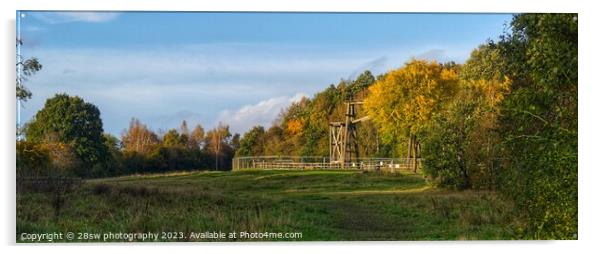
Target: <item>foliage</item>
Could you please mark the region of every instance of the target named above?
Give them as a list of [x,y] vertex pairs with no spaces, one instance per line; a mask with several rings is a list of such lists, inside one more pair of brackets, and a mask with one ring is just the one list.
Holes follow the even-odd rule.
[[192,131],[188,140],[188,144],[189,148],[197,148],[201,149],[203,145],[203,141],[205,137],[205,132],[203,127],[199,124],[197,124]]
[[108,133],[103,133],[103,139],[104,143],[108,150],[110,155],[107,159],[107,169],[102,176],[109,176],[120,175],[124,173],[125,169],[123,163],[123,159],[122,144],[120,140],[116,137]]
[[476,49],[472,51],[470,56],[461,68],[460,75],[461,80],[481,80],[504,81],[505,77],[503,73],[503,64],[500,49],[491,41],[486,44],[481,45]]
[[504,64],[504,70],[512,80],[512,92],[503,102],[503,113],[500,131],[505,140],[503,144],[508,156],[505,178],[503,182],[504,192],[515,200],[519,209],[528,220],[522,233],[524,237],[542,239],[571,239],[576,237],[577,231],[577,78],[578,69],[577,60],[578,37],[577,14],[521,14],[515,16],[512,22],[512,32],[502,37],[499,46]]
[[474,187],[499,188],[505,196],[513,199],[516,204],[517,212],[524,224],[517,229],[517,237],[543,239],[571,239],[576,237],[577,227],[577,16],[573,14],[519,14],[512,19],[512,32],[503,36],[499,42],[491,41],[475,50],[462,68],[460,74],[463,90],[444,111],[437,115],[425,133],[426,138],[423,151],[425,171],[437,184],[461,188]]
[[126,174],[137,173],[164,172],[179,170],[194,170],[212,168],[223,170],[230,170],[234,149],[238,145],[239,139],[238,134],[231,136],[228,126],[222,124],[205,134],[204,128],[198,123],[191,133],[188,129],[187,124],[184,120],[179,130],[171,129],[160,138],[151,130],[137,119],[131,119],[130,128],[123,135],[124,146],[121,156],[121,164]]
[[460,189],[473,188],[483,188],[494,189],[497,185],[497,179],[499,175],[500,137],[497,131],[500,112],[499,104],[508,93],[510,83],[509,79],[502,74],[498,65],[500,61],[499,49],[490,44],[480,46],[471,53],[471,57],[461,66],[456,66],[460,75],[460,90],[449,104],[445,105],[442,111],[436,113],[432,121],[422,133],[424,138],[422,154],[424,171],[438,186],[448,186]]
[[349,94],[349,97],[353,98],[356,94],[358,94],[366,89],[375,82],[375,78],[369,70],[366,70],[355,79],[347,89]]
[[144,172],[165,172],[179,170],[199,169],[206,165],[203,155],[199,149],[188,149],[183,146],[157,146],[146,158],[146,165],[147,170]]
[[95,105],[85,102],[79,96],[72,97],[65,94],[58,94],[46,101],[44,108],[37,112],[33,120],[28,125],[26,132],[28,141],[41,143],[46,142],[51,143],[58,142],[71,145],[79,159],[84,163],[82,170],[76,173],[80,176],[92,177],[91,168],[97,164],[102,165],[106,161],[108,154],[107,148],[104,144],[102,134],[103,133],[102,122],[100,118],[100,112]]
[[450,186],[458,189],[477,188],[486,188],[493,189],[496,185],[499,170],[497,157],[499,153],[498,145],[501,140],[496,131],[499,112],[497,105],[505,92],[506,85],[497,85],[498,90],[494,90],[496,94],[491,96],[487,94],[495,84],[490,83],[483,87],[466,87],[458,93],[456,97],[443,111],[436,114],[428,127],[423,133],[424,137],[422,155],[424,172],[440,186]]
[[[368,87],[374,83],[375,79],[370,71],[364,71],[354,80],[341,80],[337,86],[332,84],[322,91],[309,98],[304,97],[300,101],[294,102],[281,112],[278,118],[270,128],[265,133],[260,135],[256,126],[243,135],[240,148],[236,153],[241,156],[276,155],[314,156],[329,156],[329,122],[344,121],[346,109],[345,102],[351,100],[362,101],[367,93]],[[388,156],[387,149],[379,150],[379,145],[374,145],[374,140],[380,139],[374,124],[367,122],[362,122],[358,128],[360,143],[360,156],[371,156],[380,151],[382,156]],[[365,112],[359,109],[359,115],[364,116]]]
[[39,178],[65,176],[74,176],[81,168],[82,164],[74,150],[70,145],[58,142],[52,143],[39,143],[28,141],[17,141],[17,178]]
[[399,69],[389,72],[382,81],[376,82],[370,89],[370,94],[366,99],[365,103],[367,111],[373,121],[377,122],[383,133],[396,133],[399,128],[406,133],[398,133],[407,135],[417,133],[420,127],[426,124],[434,112],[443,106],[442,102],[452,97],[457,90],[458,76],[454,70],[445,68],[435,62],[428,62],[420,60],[412,60]]
[[27,141],[16,141],[16,173],[17,177],[33,177],[42,176],[48,174],[48,167],[50,164],[50,156],[49,151],[41,148],[39,144]]
[[385,143],[398,145],[394,149],[401,153],[407,146],[400,145],[409,140],[410,145],[406,152],[417,155],[419,143],[416,136],[429,122],[433,114],[442,109],[447,101],[454,96],[458,89],[458,75],[456,69],[453,65],[447,66],[436,63],[413,59],[401,68],[391,71],[369,88],[370,93],[365,100],[366,111],[378,127],[379,133]]
[[188,139],[186,134],[182,134],[178,133],[178,131],[174,129],[170,129],[163,137],[163,146],[186,146],[188,142]]
[[236,156],[254,156],[263,155],[263,148],[265,136],[265,129],[261,126],[256,126],[250,129],[247,133],[245,133],[240,141],[240,147],[236,151]]
[[[16,85],[16,98],[22,101],[26,101],[31,98],[32,94],[31,92],[24,84],[29,78],[42,69],[42,65],[36,57],[34,57],[27,59],[18,61],[16,65],[17,70]],[[23,40],[17,39],[17,43],[16,45],[18,49],[23,43]],[[20,55],[17,56],[21,59]]]
[[205,148],[206,152],[214,156],[213,165],[215,170],[226,169],[231,168],[231,159],[234,154],[231,144],[231,139],[232,135],[229,130],[229,126],[222,123],[219,123],[215,128],[207,132],[205,143],[208,145]]
[[156,134],[149,129],[136,118],[132,118],[130,122],[128,130],[122,134],[122,141],[123,147],[125,151],[131,151],[143,154],[147,154],[155,147],[159,144],[159,139]]

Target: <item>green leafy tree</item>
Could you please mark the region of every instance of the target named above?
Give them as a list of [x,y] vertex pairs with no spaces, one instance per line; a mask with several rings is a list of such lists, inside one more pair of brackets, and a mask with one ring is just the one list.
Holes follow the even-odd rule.
[[[16,97],[19,102],[18,107],[21,107],[20,102],[25,102],[31,98],[32,94],[30,90],[24,84],[29,78],[42,69],[42,65],[37,58],[33,57],[28,59],[23,60],[21,55],[17,54],[16,73]],[[23,136],[24,132],[23,126],[21,126],[21,123],[17,123],[16,134],[18,140]],[[17,46],[17,53],[19,48],[24,42],[19,38],[17,38],[16,48]]]
[[422,148],[423,168],[426,174],[439,186],[454,187],[458,189],[477,188],[486,188],[493,189],[496,185],[499,168],[498,162],[500,137],[497,132],[500,109],[499,104],[507,90],[508,83],[488,82],[479,82],[465,81],[465,86],[443,110],[435,114],[428,127],[423,130],[423,144]]
[[174,129],[170,129],[163,137],[163,145],[166,146],[182,146],[186,145],[187,141],[187,139],[183,134],[181,135],[178,131]]
[[92,167],[99,165],[106,169],[106,161],[108,154],[107,147],[104,145],[102,121],[100,117],[100,112],[96,106],[76,96],[73,97],[66,94],[59,94],[47,100],[43,109],[37,112],[34,118],[28,125],[26,134],[29,141],[38,142],[59,142],[72,145],[78,157],[84,164],[84,170],[77,172],[79,176],[92,177]]
[[120,175],[124,173],[123,158],[123,154],[121,150],[122,146],[120,140],[116,137],[108,133],[103,133],[103,141],[108,150],[110,155],[107,161],[108,170],[107,175]]
[[266,134],[264,128],[261,126],[254,126],[253,128],[244,134],[240,141],[240,146],[236,153],[237,156],[258,156],[263,155],[263,147],[265,140],[265,136]]
[[347,89],[349,90],[349,95],[352,97],[368,88],[371,85],[375,82],[375,78],[369,70],[366,70],[355,79]]
[[497,187],[497,179],[499,172],[500,142],[500,135],[496,132],[499,125],[500,103],[509,91],[509,81],[502,73],[499,65],[501,58],[498,50],[494,45],[489,44],[481,46],[473,51],[470,57],[463,66],[451,64],[446,68],[456,68],[460,74],[460,90],[444,109],[436,113],[428,126],[423,132],[424,139],[422,145],[423,170],[438,186],[453,187],[458,189],[475,188],[484,188],[493,189]]
[[239,133],[235,133],[232,137],[230,141],[230,145],[232,149],[233,150],[235,151],[239,149],[240,147],[241,138]]
[[513,198],[527,222],[522,232],[528,238],[572,239],[577,235],[577,143],[578,33],[578,19],[576,14],[521,14],[515,16],[511,24],[512,32],[502,37],[498,45],[503,64],[503,72],[512,79],[511,88],[512,92],[503,102],[503,114],[500,120],[501,124],[500,132],[504,138],[504,149],[508,154],[505,167],[504,193]]
[[270,127],[266,133],[265,138],[265,144],[263,150],[265,155],[287,155],[285,152],[285,145],[283,141],[285,135],[285,131],[279,125],[275,125]]

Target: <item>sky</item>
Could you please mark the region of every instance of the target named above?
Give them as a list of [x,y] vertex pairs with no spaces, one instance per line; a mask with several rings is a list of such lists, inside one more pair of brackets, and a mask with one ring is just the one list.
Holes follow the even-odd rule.
[[308,13],[266,13],[150,12],[56,12],[22,11],[17,14],[17,36],[22,39],[21,55],[25,58],[37,57],[43,66],[42,70],[26,81],[25,85],[32,91],[33,97],[21,106],[21,122],[27,122],[42,108],[46,100],[58,93],[80,96],[100,109],[105,131],[120,137],[132,118],[136,117],[152,129],[159,132],[178,127],[184,119],[190,127],[198,123],[209,129],[221,122],[230,125],[231,131],[242,134],[255,125],[270,126],[281,110],[305,96],[309,97],[342,79],[352,79],[365,70],[370,70],[376,75],[399,67],[412,58],[463,63],[474,48],[490,39],[497,39],[503,32],[512,18],[511,14]]

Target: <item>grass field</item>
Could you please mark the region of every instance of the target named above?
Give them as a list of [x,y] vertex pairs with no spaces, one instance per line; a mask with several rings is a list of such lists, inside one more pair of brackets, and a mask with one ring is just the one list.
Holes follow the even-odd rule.
[[[176,238],[165,238],[160,241],[216,240],[212,239],[189,239],[190,234],[210,231],[235,232],[301,232],[303,237],[294,239],[262,239],[252,238],[221,239],[220,241],[275,240],[400,240],[467,239],[511,239],[514,220],[511,214],[511,204],[499,198],[495,193],[467,191],[461,192],[436,189],[428,186],[422,176],[408,173],[404,174],[365,173],[353,171],[245,171],[241,172],[197,172],[111,178],[86,181],[78,190],[68,194],[57,217],[47,193],[22,193],[17,196],[17,242],[23,233],[67,232],[101,234],[108,232],[176,232]],[[100,241],[92,239],[76,239],[76,241]]]

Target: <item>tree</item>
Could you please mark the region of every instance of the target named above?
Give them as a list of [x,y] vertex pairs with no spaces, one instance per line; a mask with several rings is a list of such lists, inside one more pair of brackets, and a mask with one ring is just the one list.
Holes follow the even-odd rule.
[[[30,77],[42,69],[42,65],[37,58],[33,57],[28,59],[22,60],[21,55],[17,55],[19,60],[16,64],[17,73],[16,80],[16,96],[18,100],[22,101],[26,101],[31,98],[32,94],[30,90],[25,87],[24,82]],[[16,45],[18,49],[24,42],[18,37]]]
[[192,148],[201,149],[203,144],[203,141],[205,137],[205,132],[203,128],[200,124],[197,124],[194,128],[190,135],[189,142],[189,147]]
[[512,93],[503,100],[503,113],[500,119],[500,133],[504,138],[503,147],[508,155],[504,165],[503,193],[514,199],[521,214],[528,218],[526,226],[523,230],[524,237],[559,239],[575,239],[577,232],[577,144],[578,36],[578,25],[577,14],[520,14],[513,17],[511,33],[504,35],[496,45],[499,49],[503,65],[502,70],[510,79]]
[[441,114],[437,114],[434,118],[432,123],[423,142],[424,171],[428,175],[440,186],[451,186],[460,189],[466,189],[472,187],[472,182],[469,176],[468,162],[469,152],[467,148],[469,133],[473,131],[478,122],[473,117],[475,109],[479,106],[475,101],[467,100],[455,100],[447,111]]
[[499,67],[500,59],[499,50],[493,45],[482,45],[471,53],[470,57],[463,66],[452,66],[448,68],[457,68],[460,73],[460,90],[452,100],[440,111],[435,113],[430,123],[423,133],[422,156],[424,160],[423,167],[426,174],[439,186],[454,187],[458,189],[475,188],[484,188],[495,189],[499,174],[499,159],[502,155],[500,148],[501,138],[497,130],[499,126],[500,104],[509,91],[510,80],[503,75]]
[[375,82],[375,78],[369,70],[366,70],[361,74],[357,77],[355,81],[351,82],[351,85],[347,88],[349,91],[349,96],[352,97],[359,93],[367,88]]
[[263,150],[265,155],[286,155],[284,145],[283,139],[284,139],[285,132],[279,125],[275,125],[270,127],[266,133],[265,138],[265,142]]
[[230,141],[230,144],[231,148],[235,151],[240,148],[240,140],[241,138],[239,133],[235,133],[232,137]]
[[174,129],[170,129],[163,137],[163,146],[184,146],[187,142],[183,136],[185,135],[179,133]]
[[258,156],[263,155],[263,146],[265,142],[265,129],[261,126],[254,126],[253,128],[244,134],[240,141],[240,147],[236,151],[236,156]]
[[[252,145],[252,140],[259,137],[257,128],[250,130],[249,136],[244,135],[241,141],[241,150],[236,154],[241,155],[258,155],[262,154],[277,155],[318,156],[328,156],[330,147],[329,140],[329,122],[343,121],[346,111],[345,102],[349,100],[363,100],[367,92],[367,88],[375,82],[374,76],[369,71],[365,71],[354,80],[345,80],[341,79],[338,85],[331,84],[327,89],[318,93],[311,98],[303,98],[299,101],[292,103],[278,115],[271,128],[267,130],[261,139],[264,144],[261,149]],[[361,137],[372,142],[375,135],[374,126],[368,123],[365,128],[360,128],[360,133],[369,137]],[[371,144],[366,144],[362,149],[361,154],[375,154],[378,149]]]
[[186,120],[183,120],[181,124],[179,133],[182,135],[189,136],[190,134],[190,132],[188,128],[188,124],[187,124]]
[[130,122],[129,128],[122,134],[122,142],[124,150],[139,153],[144,155],[149,153],[155,146],[159,144],[159,140],[156,134],[149,129],[136,118],[132,118]]
[[123,164],[123,154],[121,150],[122,146],[120,140],[116,137],[108,133],[103,133],[103,141],[109,152],[109,157],[107,163],[109,171],[107,175],[118,175],[123,174],[124,167]]
[[221,158],[230,147],[228,145],[228,139],[232,136],[229,130],[229,126],[224,124],[220,122],[216,127],[208,132],[206,137],[207,141],[206,141],[209,145],[210,152],[215,156],[215,170],[219,170],[220,160]]
[[43,109],[37,112],[34,118],[28,125],[26,134],[29,141],[38,142],[59,142],[72,145],[78,157],[84,164],[85,168],[85,172],[77,172],[81,176],[91,177],[90,169],[98,164],[106,168],[105,162],[109,153],[103,142],[103,135],[102,121],[100,117],[100,112],[96,106],[83,100],[78,96],[73,97],[66,94],[57,94],[52,98],[48,99],[45,104]]
[[500,111],[499,104],[505,94],[507,94],[508,82],[499,83],[494,81],[490,82],[467,80],[462,82],[464,87],[445,108],[434,115],[429,125],[423,132],[423,149],[422,154],[424,161],[423,168],[426,174],[439,186],[454,187],[458,189],[477,188],[486,188],[493,189],[496,185],[498,173],[500,137],[497,132]]
[[42,69],[42,65],[40,64],[38,59],[34,57],[17,63],[19,69],[21,67],[21,74],[17,77],[16,84],[16,98],[22,101],[26,101],[31,98],[32,94],[30,90],[25,87],[24,82],[31,76]]
[[[21,38],[17,38],[17,44],[16,42],[17,52],[16,75],[16,97],[18,101],[18,119],[20,122],[20,112],[21,102],[25,102],[32,97],[32,93],[24,84],[29,78],[42,69],[42,66],[37,58],[33,57],[25,60],[23,60],[19,49],[23,42]],[[16,128],[17,134],[16,132],[17,139],[21,139],[24,131],[19,121]]]
[[503,72],[503,61],[499,47],[494,42],[490,41],[488,43],[480,45],[477,49],[473,50],[469,58],[461,69],[460,76],[461,80],[482,80],[503,81],[507,79]]
[[408,145],[408,157],[414,158],[414,171],[418,165],[415,161],[419,151],[419,144],[417,135],[422,128],[427,125],[433,114],[442,108],[449,99],[453,97],[458,89],[458,73],[453,69],[449,69],[435,62],[429,62],[421,60],[412,60],[403,67],[388,73],[384,78],[377,81],[370,89],[370,93],[365,100],[365,107],[368,114],[377,125],[384,141],[391,143],[407,137]]

